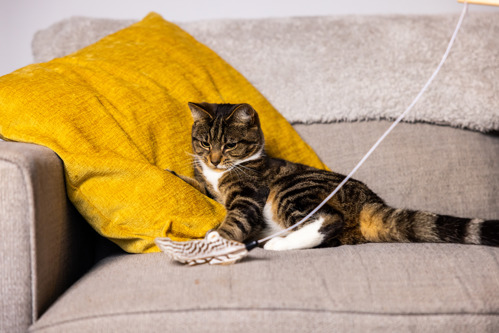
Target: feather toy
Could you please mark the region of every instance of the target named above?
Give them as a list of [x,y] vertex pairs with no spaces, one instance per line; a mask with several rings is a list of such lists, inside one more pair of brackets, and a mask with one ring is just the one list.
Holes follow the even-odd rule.
[[169,238],[156,238],[155,242],[158,247],[172,259],[192,266],[207,263],[211,264],[224,265],[232,264],[246,256],[250,250],[256,246],[256,242],[246,244],[226,239],[220,236],[217,231],[209,231],[203,239],[184,242],[178,242],[174,241]]

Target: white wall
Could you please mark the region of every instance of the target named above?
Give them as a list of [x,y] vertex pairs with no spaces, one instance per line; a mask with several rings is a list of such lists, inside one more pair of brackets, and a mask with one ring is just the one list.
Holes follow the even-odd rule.
[[[295,16],[335,15],[352,14],[390,14],[394,13],[415,14],[457,13],[461,11],[462,5],[453,0],[345,0],[341,1],[327,0],[78,0],[0,0],[0,76],[31,63],[32,59],[30,43],[34,32],[64,18],[77,15],[82,16],[117,18],[128,18],[140,19],[152,10],[161,14],[166,19],[173,21],[186,21],[221,18],[249,18]],[[499,11],[499,7],[471,6],[469,11]]]

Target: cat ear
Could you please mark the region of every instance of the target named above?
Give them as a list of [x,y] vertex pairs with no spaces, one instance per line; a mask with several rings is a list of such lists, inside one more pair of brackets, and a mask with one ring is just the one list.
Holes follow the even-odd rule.
[[238,121],[245,123],[253,123],[256,115],[256,111],[248,104],[244,103],[236,106],[231,113],[227,118],[227,120],[232,118]]
[[194,120],[212,120],[213,118],[213,113],[211,109],[212,109],[210,104],[206,103],[195,103],[189,102],[188,105],[191,111]]

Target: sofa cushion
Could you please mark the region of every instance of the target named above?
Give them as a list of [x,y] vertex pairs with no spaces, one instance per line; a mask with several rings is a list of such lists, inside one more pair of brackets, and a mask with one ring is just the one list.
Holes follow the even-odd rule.
[[334,248],[283,252],[279,253],[257,249],[240,263],[232,266],[203,266],[189,267],[170,262],[163,254],[121,255],[107,258],[73,286],[31,328],[31,332],[79,332],[100,331],[133,332],[137,331],[208,332],[342,332],[350,331],[368,332],[457,332],[484,331],[499,327],[499,299],[496,294],[499,289],[499,251],[494,248],[478,246],[421,244],[367,244]]
[[193,176],[190,131],[192,120],[187,102],[237,103],[244,102],[252,104],[259,112],[269,154],[323,168],[324,166],[307,144],[303,142],[290,125],[248,81],[213,52],[177,26],[164,20],[158,14],[151,14],[143,20],[73,54],[44,63],[32,65],[0,78],[0,135],[7,139],[44,145],[56,152],[64,162],[69,197],[88,222],[101,234],[111,239],[129,252],[146,252],[158,250],[153,241],[155,237],[167,236],[179,240],[201,237],[210,229],[215,228],[223,219],[225,212],[224,207],[205,196],[164,169],[170,169],[187,176]]
[[[431,211],[437,213],[465,217],[475,217],[487,219],[499,219],[499,134],[486,134],[448,127],[419,123],[400,123],[357,172],[353,177],[364,182],[390,205],[397,207]],[[300,125],[293,126],[298,132],[314,149],[322,160],[334,171],[346,174],[350,172],[391,123],[387,121],[371,122]]]
[[[184,22],[179,25],[200,41],[211,48],[237,69],[256,86],[291,123],[394,119],[408,106],[429,77],[441,58],[458,19],[456,14],[438,15],[408,15],[336,16],[233,20],[219,20],[199,22]],[[499,39],[497,33],[499,26],[499,12],[480,13],[469,11],[449,56],[435,81],[407,117],[405,121],[422,121],[468,128],[481,131],[499,130],[499,61]],[[112,29],[116,29],[130,21],[76,17],[62,21],[38,33],[33,42],[33,51],[36,61],[45,61],[68,53],[93,42]]]

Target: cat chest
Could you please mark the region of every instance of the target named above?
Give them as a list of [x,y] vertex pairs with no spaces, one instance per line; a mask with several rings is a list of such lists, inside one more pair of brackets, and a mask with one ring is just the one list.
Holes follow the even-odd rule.
[[217,196],[220,196],[219,183],[220,179],[221,179],[225,172],[221,170],[221,172],[213,170],[202,163],[201,165],[202,167],[203,175],[207,183],[207,184],[211,185],[212,188],[214,192]]

